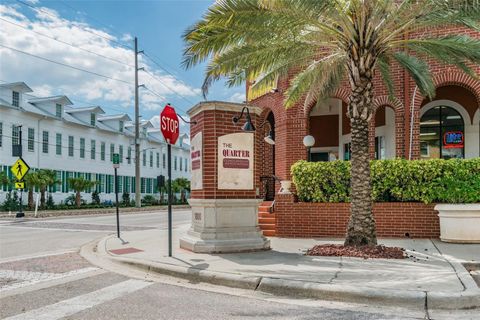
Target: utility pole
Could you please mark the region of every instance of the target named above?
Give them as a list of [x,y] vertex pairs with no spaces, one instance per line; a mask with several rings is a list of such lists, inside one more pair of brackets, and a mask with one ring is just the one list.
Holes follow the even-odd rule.
[[136,36],[134,40],[135,66],[135,204],[137,208],[141,208],[141,197],[140,190],[141,186],[140,169],[140,149],[139,126],[139,97],[138,92],[139,88],[138,81],[138,42]]

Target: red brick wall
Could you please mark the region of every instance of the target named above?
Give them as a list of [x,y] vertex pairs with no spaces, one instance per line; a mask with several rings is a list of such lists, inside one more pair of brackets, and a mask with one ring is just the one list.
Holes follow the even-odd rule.
[[[317,203],[295,202],[292,195],[277,195],[275,203],[276,227],[276,236],[281,237],[296,237],[301,238],[324,237],[344,237],[349,216],[350,203]],[[377,237],[406,237],[406,233],[412,238],[439,238],[439,220],[433,204],[413,203],[375,203],[373,209],[377,227]]]
[[[249,102],[252,104],[272,111],[275,117],[276,133],[276,142],[275,167],[276,175],[283,179],[290,179],[290,168],[292,164],[299,160],[307,158],[307,153],[302,141],[304,136],[309,134],[309,113],[313,105],[308,108],[304,108],[304,104],[302,100],[286,111],[283,103],[284,93],[288,87],[289,82],[297,72],[293,69],[287,77],[279,81],[276,92],[269,93]],[[412,158],[415,159],[419,157],[419,135],[420,109],[424,99],[419,92],[415,90],[415,83],[405,70],[396,63],[392,63],[391,68],[392,78],[394,82],[395,94],[393,101],[389,100],[389,94],[380,76],[376,74],[374,80],[375,108],[386,106],[392,108],[395,112],[396,148],[396,157],[409,158],[410,124],[410,110],[413,103],[414,120],[412,128],[413,143]],[[477,103],[472,109],[476,110],[480,105],[480,81],[474,79],[455,68],[442,64],[430,59],[428,62],[437,88],[448,86],[462,87],[469,91],[475,98]],[[476,38],[480,38],[480,32],[472,31],[462,27],[445,27],[428,31],[422,30],[409,36],[414,37],[428,33],[434,35],[459,34],[467,34]],[[332,97],[340,99],[346,107],[349,98],[350,86],[345,82]],[[371,158],[374,158],[375,122],[375,116],[371,121],[369,137]],[[471,67],[480,74],[480,65]],[[344,126],[344,134],[349,132],[348,126]],[[346,110],[342,110],[343,115]]]
[[[259,158],[261,141],[263,139],[261,130],[255,131],[254,162],[254,188],[251,190],[223,190],[217,188],[217,149],[218,137],[224,135],[232,133],[243,132],[241,128],[246,120],[244,116],[237,125],[234,125],[231,118],[240,114],[241,106],[238,112],[234,112],[218,110],[205,110],[193,116],[190,121],[197,123],[190,126],[190,132],[192,137],[199,132],[203,132],[203,189],[199,190],[192,190],[191,197],[198,199],[241,199],[254,198],[258,197],[257,190],[260,186],[259,175],[260,177],[261,162]],[[251,119],[255,126],[259,124],[260,117],[251,111]]]

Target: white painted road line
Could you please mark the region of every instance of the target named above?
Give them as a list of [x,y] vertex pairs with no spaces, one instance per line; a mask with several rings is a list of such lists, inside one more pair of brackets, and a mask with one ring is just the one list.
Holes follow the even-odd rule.
[[72,249],[57,251],[47,251],[43,253],[39,254],[24,255],[5,258],[0,259],[0,264],[4,263],[9,262],[24,260],[30,259],[47,257],[51,256],[62,255],[64,254],[78,252],[78,248],[72,248]]
[[0,278],[15,279],[22,280],[19,282],[15,282],[9,285],[4,286],[0,288],[0,295],[7,291],[24,287],[43,282],[65,278],[76,275],[98,270],[100,268],[94,267],[89,267],[85,268],[79,269],[63,273],[46,273],[26,271],[6,270],[0,270]]
[[40,230],[56,231],[75,232],[85,232],[108,233],[112,233],[116,230],[93,230],[83,229],[55,228],[43,227],[25,226],[5,225],[0,225],[0,228],[11,228],[29,230],[29,229]]
[[154,283],[140,280],[136,280],[132,279],[92,292],[40,308],[36,309],[4,319],[8,320],[54,320],[63,318],[93,307],[100,304],[113,300],[122,296],[144,288]]

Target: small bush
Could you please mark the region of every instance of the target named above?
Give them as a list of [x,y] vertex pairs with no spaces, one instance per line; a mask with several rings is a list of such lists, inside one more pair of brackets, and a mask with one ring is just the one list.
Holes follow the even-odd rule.
[[92,204],[100,205],[100,199],[99,192],[95,190],[95,192],[94,190],[91,194],[92,201]]
[[154,196],[150,195],[145,195],[142,200],[142,204],[149,205],[154,205],[158,204],[158,201]]
[[125,206],[129,206],[130,202],[130,193],[126,192],[123,192],[122,197],[122,204]]
[[[395,160],[376,160],[371,162],[372,200],[378,202],[395,202],[454,203],[471,203],[480,202],[480,158],[468,160],[418,160],[410,161],[401,159]],[[307,202],[350,202],[350,162],[344,161],[322,162],[313,162],[299,161],[292,166],[292,179],[295,184],[299,200]]]

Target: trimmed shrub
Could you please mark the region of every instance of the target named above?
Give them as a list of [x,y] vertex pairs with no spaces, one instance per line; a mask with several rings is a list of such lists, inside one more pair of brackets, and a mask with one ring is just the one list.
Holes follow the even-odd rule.
[[[372,199],[377,202],[404,202],[445,203],[473,203],[480,202],[480,158],[466,160],[444,160],[440,159],[428,160],[415,160],[411,161],[402,159],[392,160],[371,160]],[[307,202],[350,202],[350,162],[346,161],[320,162],[313,162],[299,161],[293,165],[291,169],[293,181],[295,184],[299,200]]]

